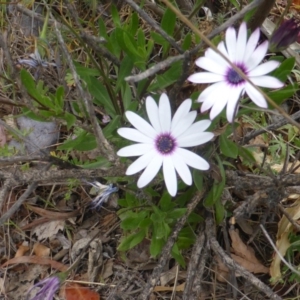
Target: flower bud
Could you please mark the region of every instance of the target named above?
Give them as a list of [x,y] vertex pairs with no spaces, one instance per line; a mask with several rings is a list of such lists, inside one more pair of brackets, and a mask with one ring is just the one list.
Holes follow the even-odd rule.
[[270,41],[269,50],[273,52],[279,52],[287,48],[288,46],[297,41],[298,35],[300,31],[299,25],[295,19],[290,19],[285,21],[273,32],[273,33],[270,39]]

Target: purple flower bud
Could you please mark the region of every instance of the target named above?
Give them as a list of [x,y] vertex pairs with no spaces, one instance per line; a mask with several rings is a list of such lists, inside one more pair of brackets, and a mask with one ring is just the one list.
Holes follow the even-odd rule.
[[[60,286],[60,280],[58,277],[54,276],[54,277],[47,278],[41,281],[36,284],[30,289],[29,290],[27,295],[27,299],[32,300],[53,300],[54,298],[55,293],[56,293]],[[31,293],[35,288],[40,288],[40,290],[36,293],[34,297],[29,298]]]
[[287,48],[288,46],[297,41],[298,35],[300,31],[300,29],[299,25],[296,20],[292,18],[283,22],[273,33],[271,37],[270,42],[269,50],[273,52],[278,52],[283,50]]

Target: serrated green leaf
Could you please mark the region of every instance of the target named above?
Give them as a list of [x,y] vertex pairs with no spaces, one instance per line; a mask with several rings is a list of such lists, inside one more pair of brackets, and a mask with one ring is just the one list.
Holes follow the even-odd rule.
[[67,128],[68,130],[74,125],[76,121],[76,117],[72,114],[67,112],[65,112],[63,118],[67,123]]

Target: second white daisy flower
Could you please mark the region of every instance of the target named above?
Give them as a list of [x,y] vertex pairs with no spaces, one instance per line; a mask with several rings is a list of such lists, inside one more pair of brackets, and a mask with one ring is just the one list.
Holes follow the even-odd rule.
[[[205,56],[196,60],[196,65],[208,72],[200,72],[189,76],[188,80],[194,83],[215,83],[203,91],[200,95],[197,101],[203,103],[201,107],[202,112],[211,109],[209,118],[214,119],[224,108],[227,104],[226,114],[229,122],[233,122],[235,112],[240,96],[246,92],[250,99],[258,106],[263,108],[267,108],[267,102],[261,93],[256,90],[251,84],[246,81],[217,53],[210,48],[205,52]],[[269,88],[281,88],[284,84],[275,77],[265,75],[279,67],[279,62],[275,61],[270,61],[260,64],[267,52],[268,48],[268,40],[257,46],[260,35],[260,30],[258,29],[253,32],[247,42],[247,28],[245,23],[242,23],[237,35],[234,28],[230,27],[226,32],[225,43],[222,41],[217,48],[226,57],[250,79],[257,86]]]
[[188,150],[183,147],[191,147],[203,144],[212,139],[214,135],[210,132],[204,132],[212,123],[208,120],[204,120],[194,123],[197,115],[196,111],[190,111],[192,103],[191,99],[185,100],[177,110],[173,118],[171,116],[171,108],[167,94],[162,94],[158,106],[152,97],[147,97],[146,102],[146,108],[150,124],[134,112],[126,111],[126,117],[135,128],[122,128],[118,129],[118,134],[127,139],[138,143],[121,149],[117,153],[121,157],[141,156],[129,166],[125,175],[132,175],[144,169],[144,170],[137,183],[139,188],[146,186],[156,176],[162,165],[164,178],[168,191],[171,196],[175,196],[177,192],[177,181],[176,172],[187,185],[192,185],[192,177],[188,166],[201,170],[205,170],[209,169],[209,165],[203,158]]

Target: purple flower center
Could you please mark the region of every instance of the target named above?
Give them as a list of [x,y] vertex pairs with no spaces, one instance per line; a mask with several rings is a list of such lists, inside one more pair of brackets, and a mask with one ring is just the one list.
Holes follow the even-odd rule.
[[162,154],[169,154],[173,152],[176,146],[176,142],[174,138],[169,134],[162,134],[158,136],[155,142],[156,149]]
[[[230,84],[237,85],[244,82],[244,80],[234,69],[230,68],[229,69],[226,76],[227,80]],[[236,67],[240,69],[243,73],[246,73],[245,67],[241,65],[236,65]]]

